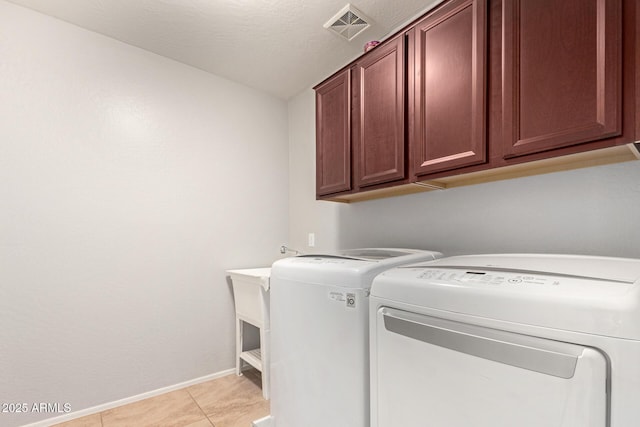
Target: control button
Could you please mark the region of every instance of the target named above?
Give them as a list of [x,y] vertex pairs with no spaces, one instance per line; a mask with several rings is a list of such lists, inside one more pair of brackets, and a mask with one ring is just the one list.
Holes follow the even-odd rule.
[[512,278],[508,279],[508,282],[511,283],[517,284],[522,282],[522,279],[518,278]]

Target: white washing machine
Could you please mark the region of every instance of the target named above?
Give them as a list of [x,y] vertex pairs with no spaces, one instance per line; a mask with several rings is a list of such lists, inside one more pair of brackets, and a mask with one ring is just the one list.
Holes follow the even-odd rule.
[[307,255],[282,259],[272,265],[271,276],[271,425],[277,427],[369,427],[369,331],[368,327],[369,291],[372,280],[380,272],[398,265],[438,258],[442,255],[437,252],[417,250],[376,248],[350,250],[331,255]]
[[640,260],[577,256],[529,255],[482,255],[443,258],[422,266],[416,265],[390,270],[375,278],[371,291],[371,427],[422,426],[455,427],[627,427],[640,425]]

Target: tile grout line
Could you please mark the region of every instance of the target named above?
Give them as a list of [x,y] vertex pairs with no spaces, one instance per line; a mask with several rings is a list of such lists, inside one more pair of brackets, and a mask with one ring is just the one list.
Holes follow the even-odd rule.
[[196,405],[200,410],[204,416],[209,422],[214,427],[216,427],[209,417],[199,404],[197,401],[190,392],[188,388],[190,387],[186,387],[185,390],[189,396]]

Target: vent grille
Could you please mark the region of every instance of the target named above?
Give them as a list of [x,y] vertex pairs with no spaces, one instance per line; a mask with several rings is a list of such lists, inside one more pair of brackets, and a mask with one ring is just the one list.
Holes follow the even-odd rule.
[[369,27],[371,20],[350,4],[348,4],[326,23],[324,24],[324,28],[328,29],[346,40],[350,41]]

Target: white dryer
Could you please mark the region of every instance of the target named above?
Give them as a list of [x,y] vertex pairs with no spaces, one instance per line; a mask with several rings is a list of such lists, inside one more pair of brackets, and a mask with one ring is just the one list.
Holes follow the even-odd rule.
[[438,258],[442,255],[437,252],[417,250],[376,248],[347,250],[336,254],[308,255],[282,259],[272,265],[271,276],[271,425],[277,427],[369,427],[369,315],[369,291],[372,280],[380,272],[399,265]]
[[630,427],[640,424],[640,260],[581,256],[541,255],[481,255],[444,258],[426,264],[395,268],[381,274],[374,280],[371,291],[371,427],[422,426],[457,427]]

